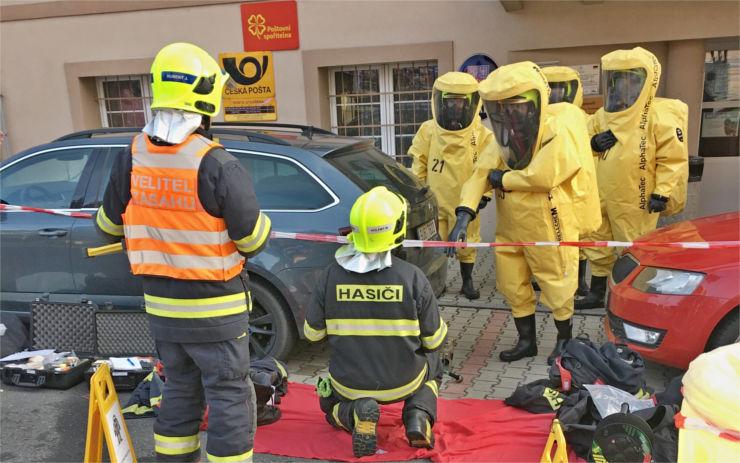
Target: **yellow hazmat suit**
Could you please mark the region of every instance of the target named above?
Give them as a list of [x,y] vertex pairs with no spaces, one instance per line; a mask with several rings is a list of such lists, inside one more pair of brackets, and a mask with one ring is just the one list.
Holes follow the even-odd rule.
[[594,158],[590,145],[590,138],[586,126],[588,115],[580,108],[583,101],[583,92],[578,71],[566,66],[553,66],[541,68],[553,93],[563,89],[562,101],[553,104],[553,96],[551,92],[549,109],[561,119],[563,123],[567,125],[574,134],[577,148],[572,154],[577,156],[582,168],[570,183],[574,207],[578,212],[576,216],[580,238],[597,230],[601,222],[601,216]]
[[[576,215],[579,227],[579,241],[589,240],[588,234],[597,230],[601,223],[601,215],[597,184],[596,180],[595,161],[590,145],[590,139],[586,126],[588,115],[581,108],[583,101],[583,90],[579,74],[576,70],[566,66],[552,66],[541,69],[546,78],[551,89],[550,101],[552,110],[568,113],[567,120],[577,120],[572,127],[578,134],[579,148],[577,152],[582,168],[572,182],[574,192],[573,199],[575,209],[580,212]],[[579,248],[578,283],[577,295],[588,296],[589,288],[586,277],[587,258],[583,248]]]
[[[428,185],[435,194],[439,204],[439,234],[444,241],[455,222],[455,208],[459,200],[463,184],[469,179],[480,156],[480,148],[493,143],[493,135],[482,123],[479,115],[480,107],[478,94],[478,82],[470,74],[459,72],[449,72],[439,77],[434,84],[434,89],[455,94],[474,94],[478,100],[472,123],[466,127],[458,130],[446,130],[436,121],[436,117],[423,123],[417,132],[407,154],[413,156],[412,172]],[[476,258],[476,248],[459,248],[457,255],[458,261],[466,263],[474,263]],[[480,221],[478,217],[470,223],[468,230],[468,242],[480,242]],[[481,198],[479,197],[474,210],[476,209]],[[433,105],[433,116],[436,111]]]
[[[578,157],[568,154],[577,152],[578,141],[568,124],[564,124],[550,109],[548,104],[549,86],[538,66],[530,61],[501,66],[480,83],[480,93],[488,111],[488,101],[508,99],[534,89],[540,96],[541,113],[536,141],[529,164],[517,170],[510,170],[502,176],[503,190],[495,191],[497,214],[496,242],[567,241],[578,239],[578,227],[569,192],[571,179],[582,169]],[[526,247],[496,247],[495,256],[497,287],[511,306],[514,318],[524,317],[535,313],[536,296],[530,281],[530,274],[534,276],[542,291],[542,302],[551,309],[556,320],[569,320],[573,312],[573,297],[576,285],[577,248],[573,247],[530,246]],[[510,167],[502,160],[498,143],[492,143],[484,149],[472,176],[463,186],[460,208],[475,210],[481,195],[492,187],[487,175],[494,169],[506,170]]]
[[[589,237],[595,240],[632,241],[655,228],[660,214],[647,211],[652,195],[669,198],[667,205],[669,213],[674,213],[684,204],[688,169],[688,154],[685,123],[682,115],[687,113],[687,106],[678,100],[655,99],[660,77],[661,66],[654,54],[640,47],[629,50],[617,50],[603,56],[601,62],[605,75],[611,71],[624,70],[637,70],[646,75],[645,82],[634,103],[625,109],[608,112],[609,100],[588,120],[588,129],[590,137],[610,130],[617,140],[614,145],[602,152],[598,153],[597,176],[601,206],[602,222],[598,230]],[[585,252],[591,264],[593,276],[602,277],[608,276],[616,259],[613,248],[585,248]]]

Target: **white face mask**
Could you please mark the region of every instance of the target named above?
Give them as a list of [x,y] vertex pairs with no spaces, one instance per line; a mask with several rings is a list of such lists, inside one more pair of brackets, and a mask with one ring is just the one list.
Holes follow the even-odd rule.
[[337,263],[345,269],[357,273],[367,273],[373,270],[379,271],[392,266],[391,250],[375,253],[364,253],[355,249],[354,244],[350,243],[341,247],[336,251],[335,256]]
[[152,137],[158,138],[168,143],[175,144],[179,144],[183,142],[201,125],[203,116],[201,114],[175,109],[164,108],[156,110],[154,118],[141,130],[145,133]]

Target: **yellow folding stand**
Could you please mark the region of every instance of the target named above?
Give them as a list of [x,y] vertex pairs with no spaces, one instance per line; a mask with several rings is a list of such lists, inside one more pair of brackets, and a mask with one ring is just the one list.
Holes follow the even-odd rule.
[[[554,419],[551,428],[547,442],[540,461],[542,463],[568,463],[567,451],[565,438],[560,424],[558,419]],[[554,456],[555,459],[552,458],[552,448],[556,443],[557,445]]]
[[92,376],[90,382],[90,394],[87,433],[84,463],[101,462],[103,447],[103,434],[105,437],[111,463],[137,463],[134,451],[121,410],[108,365],[104,363]]

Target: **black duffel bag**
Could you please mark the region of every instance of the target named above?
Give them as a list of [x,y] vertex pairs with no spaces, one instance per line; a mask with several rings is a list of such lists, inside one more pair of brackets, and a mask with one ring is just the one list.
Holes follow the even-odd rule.
[[600,347],[588,339],[584,334],[569,341],[561,357],[556,358],[549,370],[550,386],[566,392],[576,389],[583,389],[584,384],[604,384],[613,386],[640,397],[648,397],[644,372],[644,361],[641,355],[623,344],[605,343]]

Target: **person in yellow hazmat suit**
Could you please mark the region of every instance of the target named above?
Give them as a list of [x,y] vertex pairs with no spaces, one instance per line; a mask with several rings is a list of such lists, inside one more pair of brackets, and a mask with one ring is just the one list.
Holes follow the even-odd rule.
[[[578,149],[575,153],[578,157],[582,167],[573,182],[574,188],[574,199],[575,208],[579,211],[576,216],[578,221],[580,241],[588,240],[588,234],[597,230],[601,223],[601,215],[596,176],[594,157],[590,147],[590,139],[586,126],[588,114],[581,109],[583,101],[583,91],[578,70],[565,66],[549,66],[541,69],[547,79],[550,89],[550,96],[549,101],[551,110],[561,113],[567,113],[566,120],[572,121],[572,130],[577,133]],[[587,296],[589,289],[586,279],[587,261],[583,248],[579,249],[578,286],[576,296]]]
[[[439,205],[438,230],[441,237],[446,238],[455,220],[455,208],[459,199],[462,186],[471,175],[482,147],[493,142],[493,135],[481,122],[479,114],[481,106],[477,80],[469,74],[460,72],[448,72],[435,80],[432,95],[432,119],[422,123],[407,154],[413,157],[412,171],[429,186],[436,196]],[[463,248],[456,254],[459,261],[462,280],[461,294],[470,299],[480,298],[480,292],[474,288],[472,275],[476,256],[476,248]],[[468,242],[480,242],[480,221],[477,217],[469,225]],[[490,194],[478,199],[477,209],[483,208],[490,199]]]
[[[455,224],[448,238],[452,242],[465,241],[467,226],[475,216],[475,208],[484,192],[495,187],[497,221],[496,242],[572,241],[578,238],[578,227],[572,200],[571,181],[581,169],[578,157],[571,154],[577,151],[576,136],[564,117],[552,113],[548,101],[550,88],[537,64],[527,61],[499,67],[478,85],[485,110],[490,118],[496,142],[484,149],[471,177],[463,186]],[[532,274],[541,289],[541,302],[552,310],[557,330],[557,341],[550,358],[558,357],[571,337],[574,293],[577,283],[577,248],[553,246],[512,246],[495,248],[495,263],[497,287],[511,307],[519,339],[513,348],[500,353],[501,360],[509,362],[537,355],[535,312],[536,296],[530,281]],[[454,253],[456,248],[447,248],[448,254]]]
[[[679,100],[655,98],[661,71],[660,63],[652,53],[640,47],[629,50],[616,50],[605,55],[601,58],[604,105],[587,121],[592,150],[598,155],[597,178],[601,203],[602,222],[598,230],[590,236],[594,240],[632,241],[647,232],[655,229],[660,213],[668,209],[681,209],[685,203],[686,185],[688,174],[688,154],[684,116],[688,111],[687,106]],[[575,310],[603,307],[607,278],[616,260],[613,248],[583,248],[593,270],[589,294],[575,303]]]

